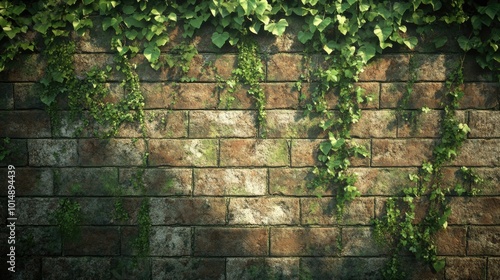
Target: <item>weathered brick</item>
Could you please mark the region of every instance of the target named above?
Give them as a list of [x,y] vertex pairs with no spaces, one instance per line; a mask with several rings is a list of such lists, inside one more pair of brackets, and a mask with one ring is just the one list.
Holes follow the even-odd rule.
[[496,167],[494,168],[473,168],[474,172],[476,172],[484,181],[483,183],[478,185],[474,184],[471,186],[481,190],[480,195],[500,195],[500,167]]
[[[444,115],[444,111],[433,110],[426,113],[421,112],[417,112],[403,111],[403,115],[398,116],[398,137],[404,138],[409,137],[416,137],[420,138],[424,137],[428,138],[437,137],[442,134],[441,125],[442,127],[442,120]],[[455,115],[458,121],[462,123],[466,123],[467,122],[466,118],[467,114],[463,111],[457,111]],[[407,120],[404,118],[408,118]]]
[[66,257],[44,258],[42,260],[42,279],[58,280],[62,280],[74,278],[77,276],[87,279],[108,279],[110,276],[110,263],[111,259],[109,258],[86,256],[80,257]]
[[457,55],[449,55],[439,54],[435,55],[429,54],[415,54],[413,58],[415,65],[410,67],[415,69],[410,69],[410,71],[416,71],[416,75],[418,80],[425,81],[446,81],[448,77],[450,77],[451,73],[456,70],[459,65],[460,61],[460,57]]
[[225,279],[225,258],[153,258],[152,263],[152,279],[156,280],[169,279],[175,280],[194,279]]
[[[466,258],[450,257],[446,257],[446,265],[445,269],[446,279],[462,279],[475,280],[486,279],[486,259],[480,258]],[[493,277],[488,279],[494,279]]]
[[498,241],[500,238],[500,227],[496,226],[491,227],[479,226],[474,226],[469,229],[468,236],[468,240],[467,255],[472,256],[479,255],[483,255],[500,256],[500,244]]
[[270,193],[276,195],[299,196],[325,196],[332,195],[332,189],[327,190],[323,188],[313,188],[309,185],[315,176],[312,172],[312,168],[274,168],[269,170],[269,183]]
[[373,233],[373,228],[369,227],[343,227],[342,230],[342,256],[377,256],[383,254],[385,250],[375,242],[373,242],[374,238]]
[[418,170],[417,168],[352,168],[351,172],[357,175],[357,181],[355,185],[362,195],[395,195],[401,193],[404,186],[410,183],[408,176],[410,174],[417,174]]
[[264,228],[195,228],[194,245],[194,256],[220,256],[233,257],[240,256],[263,256],[268,254],[268,230]]
[[231,198],[228,207],[228,212],[229,224],[269,225],[286,224],[291,225],[299,223],[300,210],[299,207],[299,199],[289,198]]
[[120,169],[119,179],[121,188],[116,192],[120,192],[126,195],[141,195],[145,194],[151,196],[180,195],[190,195],[192,191],[192,170],[183,168],[157,168],[151,169]]
[[50,118],[47,112],[43,111],[11,111],[9,112],[0,112],[0,119],[2,119],[2,126],[0,126],[0,137],[21,138],[36,138],[51,137],[51,131]]
[[79,198],[71,199],[76,202],[80,205],[81,211],[82,225],[110,225],[123,223],[115,220],[115,201],[113,198],[103,197],[79,197]]
[[56,210],[58,206],[58,199],[54,198],[31,198],[18,197],[16,200],[16,216],[18,219],[16,225],[55,225],[55,220],[50,214]]
[[207,169],[198,169],[194,170],[194,195],[214,195],[218,196],[235,195],[265,195],[267,191],[267,171],[264,169],[218,169],[211,168]]
[[365,110],[362,113],[361,119],[356,123],[352,125],[351,136],[355,137],[366,138],[392,138],[396,137],[397,127],[397,121],[394,112],[388,110],[374,111]]
[[10,110],[14,108],[14,91],[13,89],[15,84],[9,83],[0,83],[0,110]]
[[111,258],[110,271],[111,278],[113,277],[117,278],[140,279],[145,278],[145,275],[151,276],[151,258],[145,258],[128,256],[126,257],[120,256]]
[[324,138],[327,134],[319,126],[320,122],[322,118],[316,114],[312,115],[312,114],[306,116],[303,111],[287,110],[273,110],[267,112],[266,121],[266,136],[269,138]]
[[14,83],[14,91],[15,109],[43,109],[47,107],[41,100],[41,94],[43,90],[42,84],[38,83]]
[[17,243],[16,253],[20,255],[29,256],[37,255],[46,256],[53,256],[60,255],[62,251],[61,233],[58,227],[23,227],[16,227],[16,245]]
[[154,166],[162,165],[175,166],[217,166],[218,154],[219,153],[218,140],[212,139],[192,139],[180,140],[176,139],[170,140],[161,140],[153,139],[149,141],[149,165]]
[[151,198],[151,208],[150,212],[151,222],[154,225],[169,225],[173,224],[186,225],[216,225],[225,223],[226,215],[226,202],[224,198]]
[[380,268],[384,266],[386,259],[382,258],[346,258],[316,257],[314,258],[301,258],[301,274],[311,276],[307,279],[313,279],[317,280],[326,279],[382,279],[381,270]]
[[359,81],[399,81],[408,79],[409,69],[409,55],[385,55],[373,59],[365,68],[363,72],[359,76]]
[[451,165],[468,166],[500,166],[500,139],[492,139],[488,140],[480,139],[471,139],[465,141],[459,152],[457,157],[451,163]]
[[301,74],[302,74],[306,71],[305,68],[306,63],[303,56],[298,54],[287,54],[282,53],[278,54],[270,55],[267,64],[267,81],[295,81],[299,80]]
[[472,81],[476,82],[477,81],[484,81],[489,82],[498,81],[497,77],[494,71],[491,71],[485,68],[483,68],[478,64],[474,55],[466,55],[463,64],[463,71],[464,81],[468,82]]
[[103,227],[101,226],[97,227],[81,227],[81,237],[74,240],[65,240],[63,248],[64,255],[69,256],[73,255],[75,256],[98,255],[102,256],[111,255],[118,255],[120,252],[120,235],[118,227]]
[[340,233],[337,228],[318,228],[271,228],[270,250],[271,256],[328,256],[335,255],[340,251],[337,247],[337,239]]
[[86,29],[85,34],[79,35],[72,33],[72,39],[75,40],[76,46],[77,51],[81,52],[88,53],[112,52],[112,48],[110,44],[114,33],[110,32],[103,31],[102,26],[104,18],[97,16],[91,18],[93,22],[93,27]]
[[254,137],[257,135],[256,115],[254,112],[244,111],[191,111],[189,115],[189,136],[192,138],[206,138],[229,137],[241,137],[239,138]]
[[212,109],[216,108],[218,102],[217,97],[217,88],[215,84],[211,83],[141,83],[141,90],[145,99],[145,109],[162,109],[166,108],[173,109]]
[[188,113],[183,111],[152,110],[145,110],[145,122],[146,134],[151,138],[183,138],[188,136]]
[[[434,109],[443,108],[441,102],[443,102],[447,91],[444,83],[432,82],[418,82],[413,84],[412,91],[409,100],[404,109],[421,109],[422,107],[426,107]],[[380,108],[397,108],[404,105],[400,102],[402,102],[404,94],[406,90],[407,83],[381,83],[380,102]]]
[[452,226],[445,228],[447,229],[438,232],[436,236],[437,250],[438,255],[446,255],[465,256],[466,252],[466,237],[467,231],[465,227],[458,227]]
[[[12,280],[35,279],[40,279],[42,272],[42,257],[28,257],[24,258],[19,256],[16,260],[16,272],[10,275]],[[3,268],[7,272],[7,262]]]
[[[354,84],[354,89],[358,89],[356,88],[359,87],[365,91],[363,96],[367,97],[370,96],[373,100],[369,102],[363,102],[358,106],[363,109],[379,109],[380,89],[380,83],[376,82],[359,82]],[[311,93],[321,84],[314,82],[310,83],[302,83],[302,88],[301,93],[302,97],[299,103],[300,107],[304,108],[307,104],[311,103]],[[338,109],[339,101],[339,92],[338,88],[334,88],[326,92],[325,97],[326,105],[329,110]]]
[[299,91],[295,87],[294,83],[262,83],[261,85],[263,90],[266,95],[266,109],[297,109],[299,100]]
[[392,140],[386,139],[373,139],[372,144],[372,166],[420,166],[424,161],[429,160],[432,155],[432,149],[433,141],[426,139],[396,139]]
[[[101,69],[107,66],[111,66],[115,64],[114,59],[114,55],[107,53],[89,53],[87,54],[76,54],[72,57],[74,57],[74,63],[75,71],[76,75],[86,77],[86,72],[94,68]],[[115,71],[108,77],[108,81],[120,81],[124,76],[120,73]]]
[[288,25],[284,33],[280,36],[271,36],[267,34],[263,36],[260,36],[256,39],[261,51],[264,52],[274,53],[287,52],[302,52],[305,46],[297,38],[297,34],[302,30],[302,26],[304,23],[303,19],[295,15],[291,15],[291,19],[287,21],[289,25]]
[[223,84],[223,88],[220,89],[219,94],[219,100],[217,108],[226,110],[229,109],[256,109],[256,102],[255,98],[248,93],[248,86],[244,85],[239,86],[233,89],[228,86]]
[[101,167],[99,168],[63,168],[54,170],[54,190],[57,195],[74,195],[97,196],[106,196],[115,195],[114,190],[118,188],[118,170],[115,168]]
[[498,96],[500,91],[500,87],[499,83],[484,83],[464,83],[464,95],[460,102],[460,108],[467,109],[491,109],[500,106]]
[[9,143],[5,143],[5,139],[1,139],[3,147],[9,152],[2,161],[0,159],[0,166],[14,165],[15,167],[19,167],[28,165],[28,147],[27,140],[23,139],[9,139]]
[[500,258],[494,258],[490,257],[489,256],[487,265],[488,267],[488,278],[486,279],[500,279]]
[[282,139],[223,139],[221,142],[221,152],[220,166],[284,166],[289,165],[289,159],[288,144],[286,140]]
[[452,211],[448,221],[449,224],[462,224],[487,225],[500,224],[500,206],[500,197],[453,197],[449,205],[451,207]]
[[344,213],[339,222],[337,219],[338,214],[336,201],[332,198],[303,198],[301,201],[301,223],[304,224],[331,225],[335,225],[339,223],[350,225],[370,225],[373,218],[374,208],[374,200],[371,198],[359,198],[345,205]]
[[98,139],[80,139],[78,143],[78,152],[80,159],[80,164],[84,166],[138,166],[142,164],[145,151],[145,142],[141,139],[134,142],[129,139],[108,139],[104,140]]
[[[317,166],[321,163],[317,160],[317,156],[319,151],[319,144],[326,140],[299,139],[293,139],[291,146],[291,162],[293,167]],[[369,157],[364,158],[362,157],[356,157],[350,158],[351,166],[368,166],[370,161]],[[369,152],[370,150],[370,141],[363,139],[352,139],[352,141],[359,145],[365,146]]]
[[226,263],[227,279],[240,279],[244,280],[259,279],[292,279],[299,280],[299,258],[228,258]]
[[72,166],[77,165],[78,161],[77,140],[63,140],[41,139],[28,139],[29,160],[30,166]]
[[183,256],[190,255],[191,251],[191,228],[187,227],[174,227],[155,226],[151,227],[150,240],[150,255],[155,256]]
[[469,126],[471,130],[469,136],[472,138],[500,138],[500,111],[471,111],[469,117]]
[[41,54],[21,54],[16,56],[16,57],[12,62],[15,66],[0,75],[0,81],[17,82],[37,82],[43,77],[46,66],[46,63]]
[[[53,195],[54,191],[54,179],[53,174],[51,170],[46,168],[15,168],[16,176],[15,181],[16,193],[17,196],[49,196]],[[5,196],[7,195],[6,190],[8,188],[5,188]],[[7,179],[5,176],[5,182]],[[4,174],[7,175],[7,172]],[[3,189],[2,192],[3,195]]]

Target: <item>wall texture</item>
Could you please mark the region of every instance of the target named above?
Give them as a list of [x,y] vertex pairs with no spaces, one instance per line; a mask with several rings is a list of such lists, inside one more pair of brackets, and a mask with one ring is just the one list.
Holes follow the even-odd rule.
[[[129,125],[121,129],[117,137],[107,140],[95,138],[90,127],[75,139],[74,133],[78,120],[71,120],[64,100],[59,101],[58,124],[51,118],[38,98],[39,88],[36,82],[43,76],[44,60],[38,55],[24,56],[16,62],[15,69],[0,74],[0,138],[10,137],[12,153],[0,163],[2,183],[1,252],[7,252],[9,231],[6,225],[7,165],[15,165],[16,209],[16,279],[69,279],[78,275],[88,279],[294,279],[381,279],[380,270],[387,257],[387,250],[374,242],[371,220],[381,215],[386,198],[398,193],[408,181],[408,176],[432,155],[432,146],[438,138],[443,95],[450,63],[460,59],[456,46],[448,47],[449,53],[427,53],[424,48],[413,52],[393,52],[378,56],[361,75],[358,84],[374,96],[373,102],[365,105],[362,120],[353,127],[352,136],[369,148],[370,158],[353,159],[352,171],[359,175],[357,186],[363,195],[348,205],[341,223],[335,217],[335,202],[331,190],[312,190],[308,188],[319,145],[326,136],[318,127],[319,118],[303,116],[303,104],[294,85],[305,71],[302,50],[292,25],[282,38],[257,38],[263,53],[266,77],[262,84],[267,96],[267,138],[260,138],[254,101],[242,90],[235,92],[236,100],[226,109],[227,91],[218,89],[214,69],[223,79],[230,76],[238,57],[233,48],[218,53],[210,44],[210,30],[194,39],[198,52],[188,74],[197,78],[193,83],[177,82],[178,75],[168,70],[152,71],[140,55],[135,60],[145,96],[147,138],[142,139],[138,126]],[[452,212],[447,230],[438,235],[439,255],[446,257],[446,268],[435,274],[426,266],[416,264],[408,255],[408,267],[414,279],[500,279],[500,85],[493,81],[491,74],[466,61],[464,97],[457,115],[472,128],[459,156],[445,170],[447,180],[454,182],[459,166],[474,167],[487,181],[477,197],[451,197]],[[78,72],[112,61],[105,34],[94,33],[79,41],[75,62]],[[53,216],[62,197],[79,203],[83,214],[80,238],[68,240],[62,237]],[[137,260],[133,244],[139,230],[141,203],[149,200],[151,225],[149,258]],[[416,126],[407,123],[395,113],[410,75],[410,71],[418,71],[408,110],[429,106],[431,112],[417,116]],[[118,80],[109,80],[115,99],[122,93]],[[121,203],[129,218],[117,218],[117,203]],[[143,178],[144,191],[135,187],[138,176]],[[333,93],[328,103],[335,109],[336,97]],[[304,92],[314,84],[304,83]],[[2,253],[2,264],[6,263],[6,254]],[[149,153],[144,166],[144,152]],[[410,56],[416,65],[410,67]],[[208,61],[216,68],[207,68]]]

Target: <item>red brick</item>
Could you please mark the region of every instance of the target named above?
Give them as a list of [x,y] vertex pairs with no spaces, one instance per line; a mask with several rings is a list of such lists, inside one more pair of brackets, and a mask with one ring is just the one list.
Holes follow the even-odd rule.
[[237,195],[241,196],[252,195],[265,195],[267,192],[267,171],[264,169],[219,169],[210,168],[206,169],[194,169],[194,195],[214,195],[218,196]]
[[162,109],[166,108],[173,109],[214,109],[217,105],[217,89],[215,84],[211,83],[141,83],[141,90],[143,93],[145,100],[145,109]]
[[241,137],[239,138],[254,137],[257,135],[257,119],[254,112],[244,111],[191,111],[189,115],[189,136],[192,138],[207,138],[230,137]]
[[191,228],[187,227],[172,227],[154,226],[151,227],[150,242],[150,255],[155,256],[186,256],[191,254]]
[[448,221],[449,224],[462,224],[485,225],[489,225],[500,224],[500,202],[500,197],[453,197],[449,205],[453,209]]
[[320,225],[335,225],[339,223],[349,225],[370,225],[373,218],[374,210],[374,200],[371,198],[358,198],[353,201],[345,204],[344,213],[340,221],[336,219],[338,215],[336,200],[332,198],[301,198],[301,223],[305,225],[311,224]]
[[448,227],[444,230],[439,231],[436,236],[437,250],[438,255],[444,255],[465,256],[466,252],[466,239],[467,231],[465,227],[457,227],[451,226],[453,227]]
[[470,134],[469,134],[471,138],[500,138],[500,111],[471,111],[469,117],[469,126],[471,130]]
[[[141,195],[156,196],[179,195],[190,195],[192,192],[192,170],[185,168],[156,168],[152,169],[149,168],[145,169],[120,169],[120,185],[121,189],[116,191],[120,191],[125,195]],[[139,183],[143,183],[143,188],[136,185]],[[142,180],[137,181],[142,178]]]
[[51,137],[51,129],[50,118],[47,112],[43,111],[11,111],[9,112],[0,112],[0,118],[3,122],[0,128],[0,137],[19,138],[36,138]]
[[498,97],[500,92],[500,87],[499,83],[486,83],[464,83],[464,95],[460,102],[460,108],[467,109],[490,109],[498,107],[500,102]]
[[146,146],[144,140],[139,140],[135,143],[129,139],[110,139],[106,140],[96,139],[80,139],[78,144],[78,153],[80,157],[80,163],[84,166],[137,166],[142,165]]
[[[434,109],[442,108],[442,103],[447,91],[444,83],[438,82],[418,82],[413,85],[412,90],[413,90],[408,103],[405,109],[421,109],[422,107],[426,107]],[[380,104],[380,108],[397,108],[403,105],[401,101],[403,98],[403,93],[406,92],[407,83],[381,83]]]
[[369,138],[392,138],[396,137],[397,125],[397,121],[394,112],[388,110],[374,111],[364,110],[360,119],[357,123],[352,125],[351,134],[352,137]]
[[[294,140],[292,140],[291,155],[292,166],[295,167],[316,166],[320,164],[319,160],[317,160],[317,156],[319,151],[319,144],[326,140],[297,139]],[[364,158],[362,157],[356,157],[354,158],[350,158],[351,164],[353,166],[368,166],[370,161],[369,157]],[[362,139],[351,139],[356,143],[365,147],[370,151],[370,141]]]
[[[226,110],[229,109],[256,109],[256,102],[255,98],[248,94],[248,87],[244,86],[238,87],[234,89],[230,89],[227,84],[222,84],[222,88],[220,89],[219,96],[219,100],[217,108]],[[234,92],[230,91],[234,90]]]
[[[442,133],[441,129],[444,112],[440,110],[433,110],[427,113],[419,112],[414,112],[415,115],[408,120],[404,119],[405,115],[398,117],[398,137],[404,138],[411,137],[420,138],[427,137],[425,138],[439,137]],[[457,111],[455,115],[458,121],[462,123],[466,123],[467,115],[465,111]],[[408,111],[403,111],[403,114],[409,115],[412,112]]]
[[261,86],[266,95],[266,109],[298,109],[299,94],[293,83],[262,83]]
[[171,225],[175,224],[182,225],[213,225],[224,224],[226,219],[226,202],[224,198],[151,198],[151,208],[150,212],[151,222],[154,225]]
[[359,81],[395,81],[406,80],[408,79],[409,63],[409,56],[405,55],[384,55],[373,59],[364,69],[364,70],[359,76]]
[[271,235],[270,244],[271,248],[271,256],[330,256],[338,254],[339,250],[337,247],[337,239],[340,234],[338,228],[318,228],[271,228]]
[[227,257],[244,256],[264,256],[268,254],[268,230],[264,228],[195,228],[194,245],[194,256],[223,256]]
[[373,242],[374,238],[373,233],[373,228],[369,227],[343,227],[342,230],[342,256],[378,256],[384,253],[385,249],[375,242]]
[[282,139],[260,139],[256,140],[252,139],[223,139],[221,142],[221,152],[220,166],[284,166],[289,165],[289,159],[288,144],[286,140]]
[[319,196],[332,195],[332,191],[318,188],[314,189],[309,187],[310,183],[315,176],[312,172],[312,168],[274,168],[269,170],[269,183],[270,193],[274,195],[299,196]]
[[500,227],[496,226],[492,227],[478,226],[469,227],[468,240],[467,255],[471,256],[484,255],[496,256],[500,256],[500,244],[498,241],[500,237]]
[[153,139],[149,141],[149,165],[154,166],[160,166],[164,165],[169,166],[217,166],[218,154],[219,153],[218,140],[212,139],[191,139],[179,140],[180,139],[167,140]]
[[231,198],[228,205],[228,214],[229,224],[265,225],[275,225],[284,224],[293,225],[299,223],[300,210],[299,207],[299,199],[289,198]]
[[81,227],[81,240],[80,238],[73,240],[65,240],[63,248],[64,255],[70,256],[75,255],[83,256],[88,255],[98,255],[102,256],[111,255],[118,255],[120,252],[120,235],[118,227],[99,227]]
[[471,139],[465,141],[459,152],[457,157],[451,163],[451,165],[466,166],[500,166],[500,139],[492,139],[488,140],[478,139]]
[[414,139],[402,140],[398,139],[393,140],[385,139],[373,139],[372,144],[372,166],[420,166],[424,161],[428,161],[432,154],[432,150],[433,140],[424,139],[418,140]]
[[[446,279],[452,279],[475,280],[486,279],[486,259],[480,258],[466,258],[450,257],[446,257],[446,265],[445,269]],[[493,277],[489,279],[494,279]]]

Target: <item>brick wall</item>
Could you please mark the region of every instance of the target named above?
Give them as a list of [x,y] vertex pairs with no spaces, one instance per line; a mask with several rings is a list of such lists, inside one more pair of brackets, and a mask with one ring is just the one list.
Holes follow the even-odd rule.
[[[235,93],[236,100],[229,109],[219,101],[227,96],[229,92],[217,88],[215,74],[205,68],[206,62],[212,62],[220,76],[228,79],[238,58],[233,48],[218,52],[209,43],[210,29],[193,40],[199,52],[193,60],[189,75],[197,78],[194,83],[177,83],[178,75],[168,70],[155,72],[148,67],[141,56],[134,57],[146,100],[147,139],[142,139],[138,126],[126,125],[114,139],[103,140],[93,137],[90,128],[77,138],[73,134],[78,121],[71,120],[63,99],[60,103],[60,126],[54,123],[37,96],[40,90],[36,83],[43,76],[44,62],[39,55],[26,55],[17,61],[15,69],[0,74],[0,138],[9,137],[14,152],[0,163],[3,183],[1,244],[2,252],[7,251],[6,196],[7,164],[16,166],[16,257],[17,279],[66,279],[81,275],[88,279],[108,279],[122,273],[134,279],[143,277],[155,279],[263,279],[278,275],[284,279],[380,279],[379,271],[387,257],[386,249],[374,243],[371,220],[382,213],[387,196],[398,194],[412,172],[431,156],[433,143],[438,139],[443,95],[450,64],[459,58],[456,45],[448,47],[449,53],[428,53],[423,49],[410,53],[402,51],[383,54],[373,61],[361,75],[358,84],[374,96],[373,102],[365,105],[362,120],[353,127],[352,136],[369,148],[370,158],[353,160],[352,171],[359,175],[357,186],[363,196],[348,204],[342,222],[336,220],[335,203],[331,191],[311,190],[306,187],[312,177],[311,168],[317,164],[317,150],[325,135],[318,127],[319,119],[303,116],[303,105],[294,84],[305,70],[300,44],[294,37],[299,26],[291,26],[282,38],[256,38],[265,56],[266,79],[262,82],[267,102],[267,138],[260,138],[254,101],[242,90]],[[494,81],[491,74],[480,70],[473,63],[465,62],[465,96],[458,111],[458,117],[472,128],[459,156],[445,169],[446,179],[453,181],[459,166],[472,166],[487,179],[479,197],[451,197],[452,212],[448,229],[438,236],[439,254],[446,258],[446,268],[435,275],[427,266],[416,264],[406,255],[414,279],[500,279],[500,85]],[[79,53],[75,57],[77,71],[83,71],[93,66],[112,62],[105,35],[95,31],[78,42]],[[60,199],[68,197],[78,202],[82,207],[81,238],[76,240],[63,239],[52,216]],[[137,252],[132,244],[139,230],[138,217],[141,203],[147,198],[150,202],[150,257],[133,266]],[[430,107],[431,111],[418,117],[416,127],[397,117],[396,110],[409,77],[409,71],[418,71],[408,110]],[[144,152],[150,153],[143,176],[145,190],[140,191],[133,187],[134,178],[142,168]],[[122,221],[114,216],[116,198],[120,198],[130,218]],[[119,80],[115,76],[109,82],[115,96],[120,96]],[[336,95],[328,99],[332,110],[336,107]],[[410,55],[416,62],[416,69],[410,69]],[[313,65],[321,58],[313,55]],[[306,94],[311,84],[304,84]]]

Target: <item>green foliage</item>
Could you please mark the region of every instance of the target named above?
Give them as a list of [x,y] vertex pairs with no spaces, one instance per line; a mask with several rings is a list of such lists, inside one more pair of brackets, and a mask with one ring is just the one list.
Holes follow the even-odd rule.
[[150,204],[149,199],[144,199],[141,204],[138,214],[137,221],[138,219],[138,234],[134,242],[134,247],[136,248],[139,257],[146,257],[149,253],[150,245],[151,222],[150,213]]
[[81,208],[79,203],[66,198],[60,200],[58,207],[53,214],[57,224],[63,237],[67,239],[73,239],[79,237],[80,233],[80,229],[79,226],[81,222],[82,218]]

